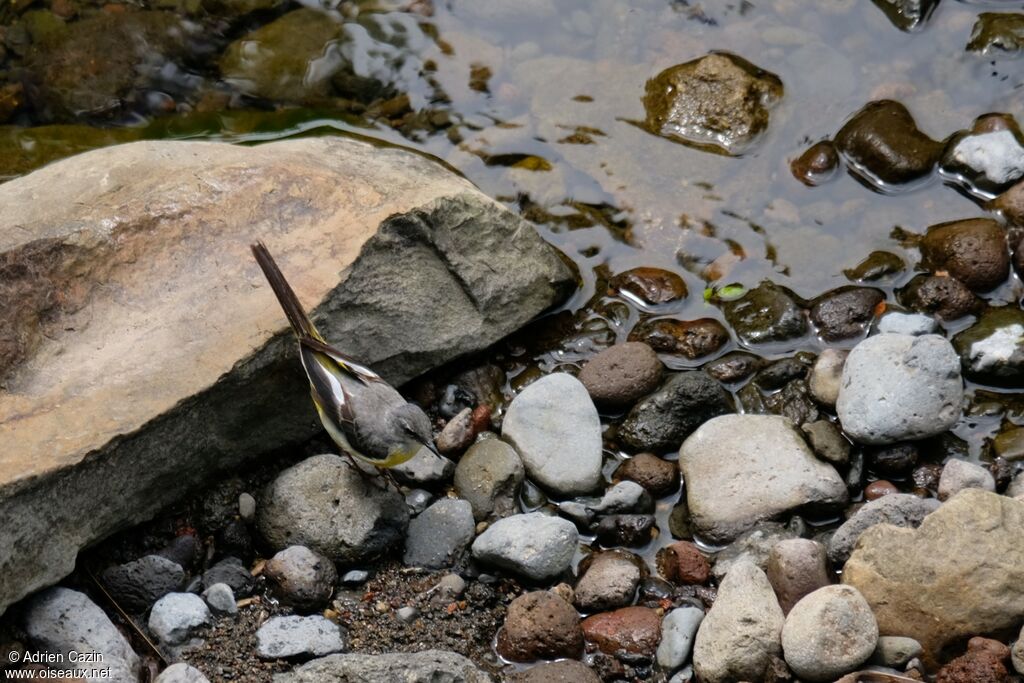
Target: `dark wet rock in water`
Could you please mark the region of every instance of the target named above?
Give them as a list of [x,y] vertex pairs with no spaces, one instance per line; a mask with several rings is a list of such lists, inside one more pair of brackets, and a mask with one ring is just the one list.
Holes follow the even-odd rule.
[[644,103],[646,114],[645,128],[651,132],[678,142],[710,151],[732,155],[743,154],[768,126],[770,110],[783,95],[783,84],[779,78],[737,56],[726,53],[713,53],[692,61],[666,69],[647,82]]
[[755,344],[786,341],[806,334],[808,326],[804,313],[795,295],[787,289],[768,281],[763,282],[739,298],[722,304],[725,316],[741,340],[748,344]]
[[919,454],[917,446],[913,443],[899,443],[868,450],[869,464],[873,470],[884,476],[893,476],[900,477],[909,474],[917,462]]
[[601,683],[602,680],[595,671],[582,662],[574,660],[559,660],[561,661],[541,663],[524,670],[515,671],[507,675],[504,679],[510,683]]
[[603,516],[593,528],[598,543],[604,547],[641,547],[645,545],[651,540],[656,521],[654,515],[640,514],[620,514]]
[[270,618],[256,631],[257,655],[263,659],[274,659],[300,657],[306,658],[322,656],[347,650],[347,632],[337,624],[319,615],[312,616],[275,616]]
[[655,609],[639,606],[632,606],[591,616],[583,620],[582,626],[586,640],[596,646],[600,651],[610,655],[653,657],[661,637],[661,617]]
[[578,658],[583,652],[584,636],[576,610],[562,598],[550,591],[535,591],[519,596],[509,605],[504,624],[498,635],[496,649],[500,655],[511,661],[528,662],[538,659]]
[[1011,427],[1005,429],[995,436],[992,442],[993,452],[999,457],[1009,461],[1019,461],[1024,460],[1024,427]]
[[828,548],[829,559],[839,567],[846,562],[860,537],[866,530],[878,524],[886,524],[906,528],[917,528],[927,515],[937,510],[940,504],[936,499],[923,499],[911,494],[891,494],[866,504],[836,530],[829,541]]
[[410,521],[403,562],[407,566],[435,569],[452,566],[462,559],[475,535],[475,523],[471,505],[465,500],[449,498],[442,498]]
[[427,650],[416,653],[358,654],[336,654],[316,659],[276,677],[277,683],[322,683],[326,681],[349,681],[363,683],[393,683],[397,681],[444,681],[448,683],[492,683],[492,678],[474,665],[472,661],[457,653],[437,650]]
[[945,321],[952,321],[977,312],[983,304],[966,285],[955,278],[947,276],[930,276],[922,274],[915,277],[897,293],[901,303],[921,312],[933,314]]
[[110,116],[122,111],[135,90],[142,89],[159,78],[162,66],[186,56],[187,28],[174,13],[155,11],[132,11],[116,14],[101,12],[65,25],[60,21],[60,29],[47,34],[47,38],[34,43],[25,61],[34,86],[28,90],[32,103],[46,121],[64,121],[82,117]]
[[654,350],[646,343],[630,341],[601,351],[585,364],[578,376],[597,406],[609,408],[622,408],[630,406],[637,400],[655,390],[662,379],[664,367]]
[[[1024,181],[1018,183],[988,203],[987,208],[1000,212],[1007,222],[1014,226],[1024,227]],[[1018,265],[1018,272],[1024,272],[1020,265]]]
[[901,30],[909,32],[921,29],[939,4],[941,0],[872,0],[880,8],[894,25]]
[[692,360],[714,353],[723,347],[729,340],[728,330],[717,320],[710,318],[687,321],[665,318],[641,322],[630,332],[629,339],[645,342],[658,352],[680,355]]
[[680,449],[680,467],[684,478],[687,503],[695,531],[703,537],[715,542],[732,540],[761,521],[804,507],[835,508],[847,501],[847,491],[844,483],[832,466],[816,459],[807,444],[788,419],[776,416],[726,415],[708,421],[689,437]]
[[877,289],[849,286],[845,286],[824,294],[813,301],[810,310],[810,317],[815,324],[821,337],[827,341],[836,341],[849,338],[863,334],[874,317],[877,305],[886,299],[883,291]]
[[181,589],[185,581],[185,572],[179,564],[159,555],[147,555],[135,561],[109,568],[102,573],[101,577],[105,587],[117,603],[129,611],[136,612],[144,611],[162,596]]
[[931,174],[942,153],[942,144],[932,139],[918,129],[913,117],[903,104],[889,99],[870,103],[855,114],[842,128],[835,137],[836,145],[849,162],[851,170],[871,185],[881,190],[892,185],[902,185],[925,177]]
[[820,420],[802,425],[802,430],[806,435],[815,453],[822,459],[835,465],[845,465],[849,461],[850,445],[842,435],[838,427],[828,420]]
[[1010,13],[982,12],[978,17],[973,28],[967,47],[968,51],[981,53],[985,55],[1000,56],[1006,53],[1018,53],[1024,46],[1024,13]]
[[796,425],[800,426],[819,419],[819,408],[812,398],[806,380],[795,380],[786,384],[781,391],[763,397],[758,405],[751,408],[748,412],[763,414],[772,414],[784,416]]
[[1024,138],[1012,116],[1001,114],[988,114],[977,119],[971,130],[958,133],[947,142],[940,166],[943,177],[965,189],[969,193],[987,200],[1006,191],[1024,176]]
[[66,663],[72,651],[96,653],[103,659],[97,668],[109,672],[109,681],[138,681],[140,673],[140,660],[127,639],[99,606],[83,593],[62,587],[53,587],[40,592],[26,602],[23,623],[25,632],[33,646],[40,652],[61,653]]
[[454,485],[459,496],[469,502],[472,507],[474,519],[481,522],[491,516],[506,517],[516,512],[516,499],[525,477],[525,469],[519,456],[511,446],[497,438],[486,438],[473,445],[460,460],[455,470]]
[[1003,283],[1009,273],[1010,260],[1005,230],[993,219],[979,218],[942,223],[929,228],[921,243],[921,250],[925,267],[935,271],[945,271],[974,291],[988,291]]
[[334,564],[327,558],[303,546],[297,545],[284,549],[273,556],[264,566],[264,575],[271,583],[275,596],[285,604],[292,605],[301,610],[315,610],[325,605],[330,598],[338,577]]
[[585,558],[578,570],[580,577],[575,587],[573,601],[581,611],[590,613],[623,607],[632,604],[638,584],[643,576],[641,569],[643,561],[633,554],[621,551],[604,551],[593,553]]
[[979,382],[1017,388],[1024,387],[1024,312],[1012,305],[1007,307],[989,309],[970,327],[956,335],[952,341],[963,365],[964,371],[968,378]]
[[358,473],[340,456],[326,454],[313,457],[281,472],[264,493],[258,516],[258,526],[265,540],[275,549],[283,549],[292,545],[304,545],[342,564],[357,563],[378,556],[400,542],[408,525],[408,513],[403,498],[392,490],[383,490]]
[[758,372],[753,381],[759,388],[768,391],[780,389],[792,381],[806,378],[810,370],[806,357],[795,357],[779,359],[773,362]]
[[675,273],[663,269],[650,267],[637,267],[614,276],[609,282],[609,290],[626,295],[643,304],[661,304],[684,299],[688,293],[688,289],[682,277]]
[[923,645],[925,665],[934,665],[947,647],[977,634],[1008,631],[1019,626],[1024,607],[1024,594],[1020,590],[1024,577],[1024,501],[976,489],[967,489],[941,505],[915,529],[900,528],[882,523],[865,531],[844,568],[842,581],[859,589],[875,613],[881,632],[913,637]]
[[626,480],[636,482],[645,488],[652,496],[660,497],[676,491],[679,486],[679,474],[677,464],[671,461],[665,460],[650,453],[640,453],[625,460],[615,471],[613,478],[616,481]]
[[730,383],[742,381],[758,370],[765,363],[760,357],[743,351],[733,351],[710,362],[703,366],[704,371],[719,382]]
[[876,281],[891,275],[898,275],[906,270],[906,265],[902,258],[890,252],[882,251],[873,251],[855,267],[843,270],[844,276],[853,281]]
[[700,425],[709,419],[732,411],[728,396],[721,386],[701,371],[687,371],[673,374],[660,390],[644,399],[633,408],[619,427],[617,432],[619,440],[633,450],[660,452],[678,448],[682,441]]
[[826,139],[813,145],[791,162],[791,170],[795,178],[809,186],[818,186],[833,178],[840,162],[839,156],[834,144]]

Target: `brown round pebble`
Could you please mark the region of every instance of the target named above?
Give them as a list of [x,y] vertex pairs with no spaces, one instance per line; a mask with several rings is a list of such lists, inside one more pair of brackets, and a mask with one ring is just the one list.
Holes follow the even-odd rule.
[[641,267],[628,270],[613,277],[609,283],[610,289],[615,292],[628,294],[644,303],[651,304],[661,304],[685,298],[688,294],[688,290],[684,280],[677,274],[663,269],[650,267]]
[[921,243],[921,250],[925,267],[935,270],[943,270],[975,291],[987,291],[1001,284],[1009,274],[1010,261],[1004,229],[994,220],[985,218],[949,222],[930,227]]
[[871,501],[876,500],[887,495],[900,492],[898,488],[890,482],[883,480],[878,480],[868,484],[864,490],[864,496],[866,500]]
[[916,310],[927,313],[933,313],[943,320],[952,321],[977,311],[980,307],[980,302],[966,285],[953,277],[943,276],[926,276],[922,275],[914,278],[901,293],[901,301]]
[[791,162],[791,171],[796,179],[809,186],[817,186],[829,180],[834,174],[839,164],[839,155],[832,141],[825,140],[814,144],[796,159]]
[[654,391],[659,385],[664,369],[662,362],[651,347],[645,343],[633,341],[613,346],[595,355],[581,370],[578,377],[597,405],[608,408],[626,408],[640,398]]
[[680,478],[677,463],[659,458],[651,453],[640,453],[624,461],[616,470],[613,476],[613,481],[618,482],[624,480],[636,482],[642,486],[655,497],[660,497],[678,491]]
[[696,545],[687,541],[678,541],[658,551],[656,558],[659,574],[670,581],[683,584],[702,584],[706,582],[710,574],[710,565],[707,559],[701,552]]
[[591,616],[583,620],[582,627],[587,641],[597,646],[600,651],[612,655],[619,653],[652,656],[661,640],[661,618],[656,610],[644,607],[634,606]]
[[1000,641],[994,639],[976,636],[970,639],[967,647],[968,651],[986,652],[994,656],[1000,661],[1005,661],[1010,658],[1011,654],[1010,648]]
[[781,541],[773,546],[769,554],[767,576],[775,592],[784,614],[788,614],[792,607],[802,598],[812,592],[831,583],[827,565],[826,549],[822,544],[808,539],[794,538]]
[[645,567],[641,559],[631,553],[617,550],[595,552],[587,556],[580,564],[578,570],[580,577],[575,587],[573,604],[584,612],[597,612],[627,606],[632,604],[637,587],[643,576]]
[[517,597],[509,606],[503,627],[498,634],[497,647],[499,654],[510,661],[532,661],[539,659],[578,658],[583,652],[583,636],[579,616],[574,608],[562,598],[548,591],[535,591]]
[[722,323],[712,318],[704,318],[691,321],[664,318],[640,323],[629,334],[629,341],[644,341],[657,351],[670,354],[681,355],[691,360],[712,354],[722,348],[729,340],[729,333]]
[[512,673],[502,679],[511,683],[601,683],[601,678],[591,669],[580,661],[572,660],[561,660],[563,661],[544,663],[525,670]]

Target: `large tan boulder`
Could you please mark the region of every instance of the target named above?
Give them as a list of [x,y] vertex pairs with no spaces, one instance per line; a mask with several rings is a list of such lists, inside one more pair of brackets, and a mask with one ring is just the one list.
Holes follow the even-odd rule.
[[79,549],[125,526],[145,519],[219,471],[234,469],[268,451],[310,438],[319,428],[285,319],[248,250],[250,241],[264,239],[328,339],[398,384],[457,356],[487,347],[561,299],[573,285],[571,272],[532,227],[441,166],[410,152],[337,137],[321,137],[246,147],[196,142],[141,142],[85,153],[0,186],[0,516],[0,613],[13,601],[70,573]]
[[909,636],[922,643],[926,660],[935,664],[945,646],[955,646],[970,637],[1019,627],[1024,618],[1024,502],[978,489],[966,489],[949,500],[925,518],[917,530],[882,523],[865,531],[844,568],[843,582],[857,588],[864,595],[877,618],[880,635]]

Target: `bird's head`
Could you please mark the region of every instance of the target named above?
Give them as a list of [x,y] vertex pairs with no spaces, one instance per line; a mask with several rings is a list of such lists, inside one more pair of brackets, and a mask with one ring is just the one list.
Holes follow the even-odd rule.
[[397,425],[402,437],[409,439],[437,453],[433,438],[430,420],[420,407],[410,403],[405,404],[396,409],[395,416]]

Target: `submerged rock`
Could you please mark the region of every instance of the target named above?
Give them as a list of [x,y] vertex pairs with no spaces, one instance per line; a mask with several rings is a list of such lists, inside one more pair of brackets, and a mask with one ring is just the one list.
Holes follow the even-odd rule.
[[448,683],[492,683],[491,676],[476,667],[469,659],[457,653],[437,650],[427,650],[416,653],[358,654],[337,654],[313,660],[286,673],[278,675],[276,679],[280,683],[322,683],[326,681],[358,681],[362,683],[393,683],[397,681],[444,681]]
[[977,322],[953,338],[953,345],[960,357],[967,378],[980,382],[1010,387],[1024,387],[1024,312],[1012,305],[1002,308],[993,308],[986,311]]
[[1024,610],[1024,594],[1019,590],[1024,581],[1024,502],[993,493],[969,488],[942,505],[915,530],[883,525],[876,526],[865,532],[844,568],[843,583],[856,587],[863,594],[876,616],[881,634],[911,636],[923,645],[926,663],[935,664],[944,647],[980,633],[990,633],[1016,627]]
[[685,441],[680,451],[680,465],[685,483],[687,503],[695,531],[703,537],[715,542],[729,541],[761,521],[801,507],[835,508],[847,501],[846,486],[833,467],[818,460],[789,420],[780,416],[728,415],[715,418],[705,423]]
[[929,228],[921,243],[921,250],[925,267],[934,271],[943,270],[975,291],[988,291],[1003,283],[1009,273],[1010,259],[1005,230],[993,219],[980,218],[943,223]]
[[900,274],[906,269],[906,265],[902,258],[890,252],[882,251],[873,251],[855,267],[842,271],[848,279],[855,281],[876,281],[891,275]]
[[937,435],[951,428],[960,416],[963,389],[958,358],[950,342],[938,335],[911,336],[892,334],[871,337],[859,343],[850,353],[844,366],[842,383],[836,407],[843,429],[854,440],[867,444],[887,444]]
[[972,31],[967,47],[967,51],[978,52],[985,55],[1001,55],[1007,53],[1018,53],[1024,46],[1024,13],[1010,13],[984,12],[979,14]]
[[705,318],[689,321],[685,321],[669,318],[662,318],[641,322],[629,333],[630,341],[643,341],[659,352],[679,355],[692,360],[714,353],[730,341],[729,332],[719,321],[711,318]]
[[719,384],[702,372],[696,371],[688,371],[673,374],[660,390],[644,399],[630,411],[618,429],[618,438],[633,450],[658,452],[677,448],[688,435],[701,424],[711,418],[731,411],[728,396]]
[[783,96],[783,84],[778,77],[735,55],[727,53],[713,53],[695,60],[666,69],[647,82],[644,103],[646,114],[645,128],[653,133],[684,144],[719,153],[738,155],[750,148],[757,138],[768,127],[770,110]]
[[791,162],[791,170],[794,176],[806,185],[811,186],[821,185],[834,177],[840,161],[839,156],[834,144],[830,141],[826,140],[814,144],[796,159]]
[[835,341],[857,336],[863,334],[874,317],[877,305],[885,300],[885,294],[881,290],[870,288],[846,286],[821,295],[811,304],[810,317],[816,326],[821,337],[827,341]]
[[[397,385],[453,358],[486,348],[549,307],[573,286],[572,273],[532,228],[444,168],[412,153],[338,137],[316,137],[245,147],[203,142],[144,142],[89,152],[0,185],[0,256],[19,275],[3,279],[0,319],[0,375],[19,377],[0,397],[0,415],[8,445],[0,486],[0,546],[7,549],[0,578],[0,608],[72,571],[78,550],[179,500],[220,471],[238,469],[267,452],[306,441],[321,431],[291,338],[280,333],[288,326],[248,251],[249,241],[263,237],[326,337]],[[474,240],[461,239],[465,225],[474,225]],[[380,282],[392,282],[387,298],[380,297]],[[196,320],[220,320],[218,327],[196,325]],[[53,291],[65,292],[55,309]],[[109,182],[95,182],[98,167]],[[96,495],[107,500],[98,514]]]
[[640,267],[631,269],[616,275],[609,282],[609,290],[626,295],[642,304],[662,304],[683,299],[689,294],[685,282],[680,275],[663,269],[648,267]]
[[942,144],[932,139],[919,130],[911,114],[901,103],[889,99],[869,103],[852,117],[835,136],[836,145],[850,163],[852,170],[873,186],[881,190],[891,185],[903,185],[930,175],[942,152]]
[[[1018,126],[1010,115],[989,114],[978,118],[971,130],[958,133],[947,143],[940,167],[943,176],[978,197],[989,199],[1007,190],[1024,176],[1024,139]],[[1022,38],[1024,38],[1024,21],[1022,23]],[[1024,18],[1024,14],[1016,16]]]
[[983,304],[965,284],[948,275],[930,276],[922,274],[915,277],[898,293],[900,301],[913,309],[929,314],[933,313],[942,320],[953,321],[978,311]]
[[904,31],[915,31],[921,29],[941,0],[873,0],[874,4],[879,7],[896,27]]
[[748,344],[755,344],[785,341],[804,335],[807,331],[808,327],[804,313],[792,292],[769,281],[765,281],[738,299],[724,303],[723,308],[726,318],[741,340]]

